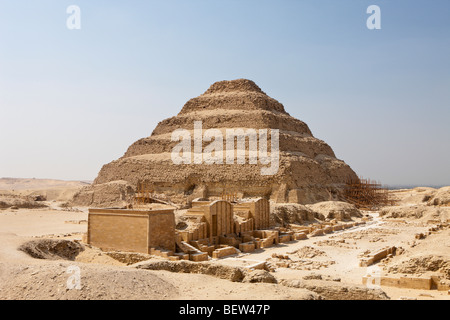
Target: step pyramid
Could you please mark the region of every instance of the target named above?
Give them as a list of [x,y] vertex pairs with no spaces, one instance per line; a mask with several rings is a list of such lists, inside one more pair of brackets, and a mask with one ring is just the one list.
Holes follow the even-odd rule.
[[[314,137],[306,123],[289,115],[282,104],[265,93],[251,80],[239,79],[228,81],[220,81],[213,84],[205,93],[188,101],[177,115],[160,122],[149,137],[142,138],[131,145],[122,157],[103,166],[94,182],[93,186],[120,180],[136,186],[139,182],[147,183],[155,193],[163,194],[174,203],[185,203],[196,197],[219,197],[224,193],[233,193],[243,197],[265,197],[277,202],[312,203],[328,200],[336,200],[341,193],[346,181],[350,178],[356,179],[357,175],[344,161],[337,159],[331,147],[323,141]],[[241,129],[247,132],[267,132],[267,156],[271,157],[277,150],[272,143],[278,136],[278,160],[276,170],[271,174],[262,174],[262,168],[269,168],[269,163],[262,163],[261,156],[258,161],[250,162],[250,142],[240,146],[237,142],[232,147],[233,153],[243,149],[247,158],[245,163],[227,163],[226,156],[227,146],[225,140],[227,130]],[[217,155],[216,160],[223,158],[223,163],[206,163],[202,157],[208,145],[218,141],[216,136],[209,141],[195,140],[196,132],[202,136],[208,131],[216,134],[223,133],[223,155],[217,152],[210,155]],[[185,146],[189,145],[190,152],[183,163],[174,163],[174,148],[180,145],[180,140],[173,139],[174,132],[181,129],[192,138]],[[264,136],[258,135],[258,148]]]

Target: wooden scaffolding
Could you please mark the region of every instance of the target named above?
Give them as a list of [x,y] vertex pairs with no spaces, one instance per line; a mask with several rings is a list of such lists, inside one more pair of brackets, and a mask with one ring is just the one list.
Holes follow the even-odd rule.
[[390,197],[388,188],[382,186],[381,182],[369,179],[365,179],[361,177],[355,179],[349,178],[346,182],[343,194],[343,201],[353,204],[358,208],[371,210],[379,208],[380,206],[393,205],[394,201]]
[[153,202],[152,200],[153,190],[150,184],[142,181],[139,181],[137,184],[136,192],[134,197],[134,201],[133,205],[134,207],[145,206],[145,205]]

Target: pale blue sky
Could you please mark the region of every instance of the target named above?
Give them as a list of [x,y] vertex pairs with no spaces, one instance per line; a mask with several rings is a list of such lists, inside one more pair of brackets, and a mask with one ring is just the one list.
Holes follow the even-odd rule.
[[[226,0],[130,1],[70,0],[0,0],[0,177],[26,177],[68,179],[94,179],[102,165],[120,157],[131,143],[150,134],[159,121],[177,114],[188,99],[200,95],[215,81],[245,78],[253,80],[268,94],[284,104],[286,111],[307,123],[315,136],[327,142],[339,158],[345,160],[358,174],[390,184],[429,185],[450,185],[450,1],[364,0]],[[381,30],[368,30],[366,8],[373,4],[381,7]],[[81,10],[81,30],[68,30],[66,7],[77,4]]]

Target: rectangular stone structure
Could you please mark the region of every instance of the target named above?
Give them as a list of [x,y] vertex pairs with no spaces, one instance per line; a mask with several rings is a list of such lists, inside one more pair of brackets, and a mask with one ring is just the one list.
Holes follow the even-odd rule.
[[269,201],[263,198],[260,198],[251,202],[245,202],[234,205],[234,210],[239,211],[239,210],[244,211],[249,211],[250,215],[254,220],[254,230],[270,228],[270,206]]
[[255,250],[255,244],[252,242],[245,242],[247,243],[242,243],[239,245],[239,249],[240,251],[245,253],[252,252]]
[[224,257],[238,253],[235,247],[225,247],[224,248],[220,248],[215,250],[212,252],[212,256],[214,259],[218,259]]
[[175,218],[173,209],[157,210],[139,210],[117,209],[89,209],[87,239],[87,243],[105,250],[112,250],[149,253],[152,248],[159,248],[170,251],[175,251]]

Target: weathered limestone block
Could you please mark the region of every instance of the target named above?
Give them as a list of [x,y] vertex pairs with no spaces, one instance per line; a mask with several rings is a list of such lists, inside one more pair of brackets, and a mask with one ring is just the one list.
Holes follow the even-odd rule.
[[212,256],[214,259],[218,259],[223,257],[231,255],[236,254],[238,253],[237,249],[233,247],[227,247],[223,248],[220,248],[213,251]]
[[213,251],[215,250],[215,246],[213,246],[201,245],[200,247],[200,251],[208,253],[209,256],[212,256]]
[[255,250],[255,243],[251,242],[246,242],[248,243],[242,243],[239,245],[239,249],[240,251],[245,253],[252,252]]
[[292,241],[292,236],[289,234],[282,234],[277,238],[279,239],[279,243],[283,243]]
[[433,282],[431,277],[395,277],[381,276],[377,278],[369,276],[363,276],[362,282],[365,286],[368,282],[373,283],[383,286],[402,288],[409,289],[431,290]]
[[264,248],[271,247],[274,243],[275,238],[273,237],[268,237],[270,238],[265,238],[261,240],[261,248]]
[[360,259],[360,266],[362,267],[366,267],[388,256],[389,255],[395,254],[396,250],[396,246],[394,246],[390,247],[384,248],[373,253],[367,256]]
[[320,236],[324,235],[324,230],[322,229],[317,229],[313,231],[310,235],[311,237]]
[[331,227],[326,227],[323,229],[324,233],[328,234],[333,232],[333,228]]
[[181,260],[181,257],[176,255],[172,255],[174,256],[170,256],[168,257],[170,261],[176,261]]
[[209,257],[208,253],[204,252],[206,253],[198,253],[190,254],[190,260],[195,262],[202,261],[206,261],[210,258]]
[[189,254],[183,253],[174,253],[174,256],[178,256],[179,258],[179,260],[189,260]]
[[294,233],[294,239],[296,240],[300,240],[307,239],[307,234],[304,232],[298,232]]

